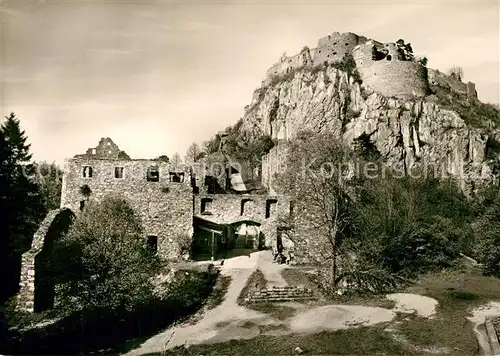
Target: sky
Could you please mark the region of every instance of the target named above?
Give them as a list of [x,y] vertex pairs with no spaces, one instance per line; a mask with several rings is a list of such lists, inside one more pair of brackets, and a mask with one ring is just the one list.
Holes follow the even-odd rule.
[[500,46],[499,33],[500,1],[415,1],[272,1],[69,0],[0,0],[1,61],[0,74],[1,121],[11,112],[15,112],[28,136],[34,159],[62,163],[64,158],[85,152],[87,148],[95,147],[101,137],[109,137],[133,158],[151,158],[164,154],[171,156],[178,151],[183,157],[187,148],[193,141],[200,144],[242,117],[255,89],[259,87],[266,71],[285,52],[290,55],[298,53],[304,46],[315,47],[319,38],[334,32],[352,32],[383,42],[394,42],[400,38],[411,43],[415,54],[428,57],[428,67],[444,71],[453,66],[463,67],[465,81],[475,81],[480,101],[500,104]]

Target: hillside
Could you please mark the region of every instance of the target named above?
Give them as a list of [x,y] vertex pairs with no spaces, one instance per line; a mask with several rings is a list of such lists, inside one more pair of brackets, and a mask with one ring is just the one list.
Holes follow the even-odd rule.
[[[426,67],[427,60],[415,59],[412,53],[405,52],[407,47],[402,40],[395,44],[384,44],[351,34],[333,34],[330,40],[320,39],[317,49],[304,48],[298,56],[284,57],[269,70],[260,88],[255,90],[250,104],[246,106],[244,116],[236,126],[241,136],[256,138],[269,135],[275,142],[292,141],[301,130],[312,130],[318,132],[331,131],[350,144],[361,143],[362,148],[376,151],[391,167],[405,172],[418,167],[427,167],[441,176],[449,175],[457,178],[463,188],[473,188],[479,184],[492,182],[496,173],[500,117],[498,108],[478,101],[473,83],[463,83],[459,76],[449,76]],[[321,61],[316,58],[321,48],[328,48],[330,42],[336,43],[340,41],[335,35],[352,39],[342,57]],[[282,144],[272,149],[269,156],[265,158],[264,179],[270,181],[278,163]]]

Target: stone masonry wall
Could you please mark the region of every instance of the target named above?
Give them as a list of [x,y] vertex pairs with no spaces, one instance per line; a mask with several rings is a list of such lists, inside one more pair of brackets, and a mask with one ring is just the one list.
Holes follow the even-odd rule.
[[[391,57],[387,56],[390,60],[386,59],[378,60],[372,60],[372,48],[375,43],[371,40],[362,45],[357,47],[353,51],[353,56],[356,62],[356,65],[364,84],[383,95],[389,97],[409,98],[416,97],[422,97],[427,94],[428,84],[423,73],[424,68],[421,64],[411,61],[402,61],[398,59],[394,52]],[[395,46],[388,46],[389,54]]]
[[[286,74],[291,70],[300,68],[305,66],[310,67],[321,64],[325,62],[329,63],[341,61],[346,54],[352,54],[355,58],[358,69],[364,83],[384,96],[405,98],[426,96],[428,84],[438,85],[448,88],[457,93],[472,99],[477,99],[477,94],[474,83],[470,82],[464,83],[436,70],[428,69],[428,82],[422,72],[423,68],[419,63],[412,61],[399,61],[397,50],[398,46],[394,43],[383,44],[379,42],[350,32],[346,33],[335,32],[329,35],[319,39],[317,47],[310,49],[306,47],[298,54],[294,56],[284,56],[267,71],[266,79],[262,82],[262,86],[268,85],[271,81],[273,76]],[[372,60],[372,45],[384,48],[390,56],[384,59],[376,61]],[[252,103],[258,101],[260,92],[256,91]]]
[[329,63],[342,60],[345,55],[351,53],[355,47],[366,42],[367,38],[349,32],[344,33],[335,32],[327,36],[319,39],[313,61],[315,66],[316,65],[324,63],[325,61]]
[[[189,175],[186,171],[183,183],[171,182],[169,177],[170,165],[165,162],[146,160],[105,160],[81,158],[66,159],[63,182],[61,206],[69,208],[76,212],[80,212],[80,202],[86,199],[80,192],[80,187],[86,185],[92,190],[88,201],[99,201],[106,196],[117,196],[126,199],[141,219],[146,235],[156,236],[158,240],[158,253],[161,258],[168,259],[174,259],[179,257],[180,239],[184,235],[193,236],[192,217],[193,201]],[[154,182],[147,181],[147,171],[150,166],[157,166],[159,171],[159,182]],[[82,173],[84,166],[91,166],[93,173],[91,178],[84,178]],[[115,178],[115,167],[123,167],[123,178]]]
[[275,179],[275,175],[280,172],[282,172],[285,168],[287,156],[287,146],[286,142],[279,142],[279,144],[271,149],[268,154],[264,155],[262,158],[262,185],[268,189],[270,194],[276,194]]
[[111,159],[131,159],[125,152],[120,150],[118,146],[111,140],[108,136],[107,138],[101,138],[97,146],[96,147],[87,149],[86,154],[77,155],[74,157],[82,157],[97,158],[104,159],[102,158]]
[[299,54],[292,56],[282,56],[279,61],[268,69],[263,85],[268,84],[273,76],[281,75],[285,74],[291,70],[307,66],[313,66],[326,62],[330,63],[334,62],[341,61],[345,55],[351,53],[354,48],[358,45],[366,42],[368,38],[351,33],[343,33],[335,32],[318,40],[318,48],[309,49],[308,47],[304,47]]
[[292,70],[300,68],[305,66],[309,66],[313,64],[313,60],[312,56],[314,52],[311,52],[310,48],[304,47],[300,53],[296,55],[292,56],[284,56],[268,70],[266,74],[266,78],[263,83],[264,85],[270,82],[272,77],[282,75],[287,73]]
[[475,89],[475,84],[471,82],[465,83],[453,77],[441,72],[438,70],[428,69],[428,79],[430,84],[442,87],[450,90],[462,96],[473,99],[477,99],[477,93]]
[[[35,262],[37,257],[44,247],[50,229],[54,227],[53,224],[58,222],[62,223],[68,220],[62,220],[58,221],[60,216],[71,216],[74,214],[68,209],[62,208],[64,209],[55,209],[50,211],[40,225],[38,229],[34,234],[30,250],[22,254],[20,288],[17,298],[16,309],[27,312],[34,312],[35,306],[35,293],[38,293],[35,289],[35,277],[40,278],[43,276],[36,276]],[[69,225],[60,227],[63,230],[69,228]]]
[[[261,224],[260,231],[264,234],[266,247],[271,247],[275,244],[277,227],[280,225],[280,217],[289,217],[290,209],[290,202],[289,198],[284,196],[252,195],[210,194],[212,195],[199,195],[195,196],[194,205],[194,214],[199,217],[220,224],[229,224],[241,221],[253,221]],[[209,211],[202,212],[202,200],[211,198],[211,207]],[[274,201],[276,201],[270,212],[270,216],[266,218],[266,205]],[[246,204],[243,213],[241,211],[242,204]]]
[[314,263],[324,263],[327,257],[331,252],[331,246],[328,240],[328,231],[326,226],[318,226],[322,221],[321,217],[322,211],[316,207],[312,206],[306,202],[300,201],[295,201],[293,212],[293,229],[287,233],[293,242],[293,248],[291,252],[293,253],[293,264]]

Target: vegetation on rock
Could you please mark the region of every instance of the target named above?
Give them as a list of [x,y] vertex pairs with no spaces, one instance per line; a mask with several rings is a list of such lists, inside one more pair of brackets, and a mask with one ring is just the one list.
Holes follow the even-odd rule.
[[[254,168],[260,165],[261,161],[263,155],[267,154],[276,142],[269,135],[265,135],[261,132],[257,134],[248,132],[242,128],[243,121],[241,118],[235,125],[227,127],[224,131],[225,139],[224,148],[224,152],[242,164],[248,164]],[[208,155],[215,153],[219,150],[222,135],[218,134],[204,143],[205,150],[204,152]]]
[[[370,149],[354,152],[342,146],[331,133],[319,134],[305,133],[292,143],[285,171],[278,175],[279,186],[297,201],[295,209],[308,209],[308,221],[299,221],[316,235],[315,243],[325,262],[330,260],[331,268],[328,280],[331,291],[336,291],[341,284],[350,285],[350,290],[378,292],[391,290],[399,283],[424,273],[454,266],[461,253],[478,257],[480,261],[489,263],[492,271],[498,268],[498,260],[493,255],[496,240],[494,218],[495,204],[475,222],[484,203],[477,206],[471,203],[453,181],[441,180],[433,176],[426,176],[424,172],[397,172],[385,167],[379,156]],[[292,226],[291,240],[297,232],[302,226]],[[482,251],[489,251],[488,259]],[[476,233],[480,225],[483,232]],[[492,233],[485,233],[485,228]]]

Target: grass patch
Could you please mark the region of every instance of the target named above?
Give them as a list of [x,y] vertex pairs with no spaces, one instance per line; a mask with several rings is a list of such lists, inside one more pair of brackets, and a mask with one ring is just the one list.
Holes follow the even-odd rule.
[[267,314],[276,319],[280,320],[284,320],[291,317],[295,315],[295,309],[291,307],[279,304],[269,303],[257,303],[253,304],[249,304],[248,308],[262,313]]
[[[293,355],[295,347],[300,347],[308,355],[415,355],[411,350],[392,339],[388,332],[384,331],[382,327],[363,327],[355,329],[341,330],[331,332],[323,332],[311,335],[295,334],[280,336],[268,336],[262,335],[250,340],[234,340],[223,343],[199,345],[191,345],[189,351],[194,355]],[[161,355],[183,355],[182,346],[165,352]],[[160,355],[161,354],[159,353],[150,355]]]
[[321,295],[322,291],[318,288],[318,284],[314,280],[315,276],[305,270],[300,269],[296,268],[286,268],[281,271],[282,276],[289,285],[296,286],[303,286],[306,288],[313,290],[314,294]]
[[462,272],[458,271],[449,271],[436,274],[429,274],[423,277],[414,285],[408,288],[409,293],[418,293],[438,300],[437,315],[433,320],[413,315],[405,316],[398,328],[403,335],[411,342],[419,345],[441,347],[448,347],[454,355],[473,355],[478,352],[479,347],[470,322],[466,318],[469,314],[471,309],[492,300],[500,300],[500,279],[482,276],[479,271]]
[[207,304],[207,310],[213,309],[221,304],[224,300],[230,284],[231,282],[231,276],[225,276],[219,275],[213,290],[212,294],[208,300],[206,306]]
[[[380,324],[370,327],[363,327],[333,331],[325,331],[314,334],[292,334],[276,336],[262,335],[250,340],[234,340],[224,343],[200,345],[192,345],[189,350],[194,355],[290,355],[297,346],[303,349],[305,354],[324,355],[431,355],[433,350],[439,350],[450,355],[461,356],[477,355],[479,348],[470,322],[466,319],[471,309],[492,300],[500,300],[500,279],[482,276],[479,271],[460,271],[456,270],[424,275],[413,285],[404,291],[419,294],[434,298],[439,302],[436,318],[429,319],[413,314],[399,313],[393,322]],[[381,297],[369,297],[356,296],[347,298],[339,297],[335,302],[376,306],[391,308],[395,302],[386,300]],[[251,307],[281,320],[293,315],[292,308],[281,305],[263,304],[251,305]],[[306,273],[286,272],[287,282],[294,278],[303,278]],[[391,333],[383,329],[390,325],[401,337],[401,341],[396,340]],[[182,355],[182,347],[162,353],[165,355]],[[273,328],[286,330],[285,325],[273,326]],[[266,331],[260,326],[262,334]]]
[[307,272],[305,269],[291,268],[287,268],[282,271],[282,276],[288,284],[293,285],[303,286],[312,290],[317,295],[322,295],[328,304],[336,303],[341,304],[361,305],[385,308],[388,309],[393,309],[395,305],[395,301],[386,299],[385,296],[363,295],[333,295],[335,296],[324,295],[323,291],[318,287],[317,276]]
[[262,289],[266,287],[267,281],[263,273],[257,268],[249,277],[245,286],[241,291],[237,299],[237,304],[242,305],[246,304],[245,299],[250,292],[256,290]]

